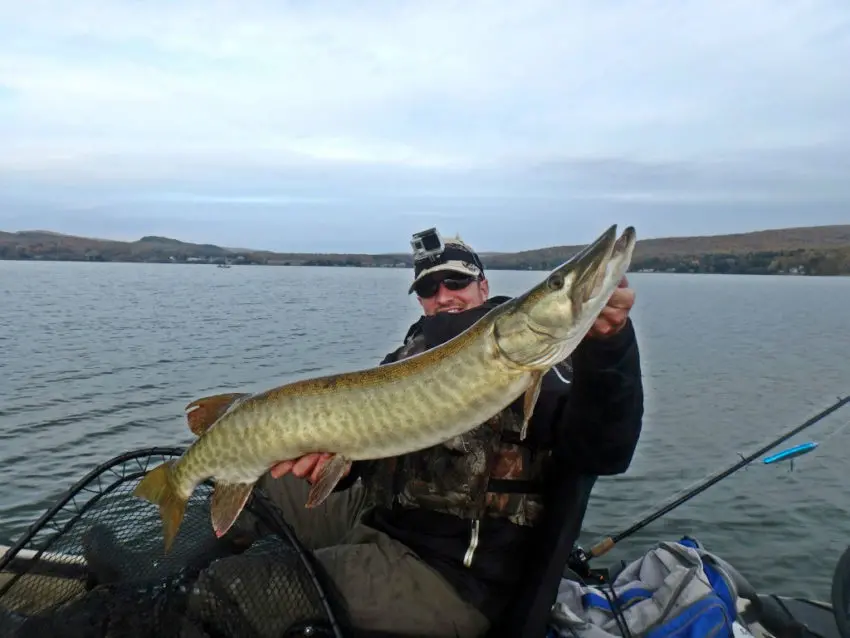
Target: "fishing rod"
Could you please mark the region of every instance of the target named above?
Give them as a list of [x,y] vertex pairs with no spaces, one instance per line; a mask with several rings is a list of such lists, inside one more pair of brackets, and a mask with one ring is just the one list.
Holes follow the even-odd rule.
[[725,470],[708,478],[673,501],[647,516],[639,520],[626,529],[615,535],[607,537],[592,547],[589,553],[579,549],[574,558],[584,565],[591,559],[601,556],[609,551],[619,542],[629,537],[647,525],[673,510],[745,466],[783,442],[810,427],[850,402],[850,395],[842,398],[821,412],[772,441],[761,448]]

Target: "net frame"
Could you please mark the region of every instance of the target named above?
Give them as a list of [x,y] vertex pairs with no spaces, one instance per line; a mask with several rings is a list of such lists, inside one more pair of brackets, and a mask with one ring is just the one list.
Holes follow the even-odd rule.
[[[120,454],[98,465],[69,487],[11,546],[0,558],[0,609],[29,616],[78,600],[87,593],[92,585],[93,571],[84,559],[83,541],[75,542],[73,532],[100,513],[110,514],[109,504],[98,510],[111,497],[121,498],[121,491],[131,491],[135,485],[150,469],[163,462],[180,456],[185,451],[184,447],[147,447]],[[245,506],[269,526],[277,531],[297,558],[300,580],[309,584],[311,602],[321,613],[287,629],[283,636],[299,636],[344,638],[339,616],[339,603],[332,598],[332,590],[319,565],[297,539],[280,512],[261,490],[255,490]],[[192,510],[192,503],[208,502],[215,482],[208,480],[198,487],[190,500],[187,518]],[[143,509],[154,527],[159,526],[157,508],[140,506],[140,499],[127,500],[135,517]],[[62,545],[71,533],[73,551],[57,553],[50,550]],[[34,601],[27,581],[37,587],[40,582],[45,591],[38,601]],[[207,508],[197,505],[195,509],[210,530]],[[161,544],[161,534],[155,533],[149,541]]]

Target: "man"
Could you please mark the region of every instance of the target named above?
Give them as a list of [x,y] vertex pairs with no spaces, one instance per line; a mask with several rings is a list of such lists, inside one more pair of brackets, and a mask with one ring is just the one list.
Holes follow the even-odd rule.
[[[418,636],[481,636],[498,620],[516,589],[531,542],[530,534],[544,506],[542,494],[546,472],[556,471],[560,464],[592,477],[626,472],[642,429],[643,399],[638,350],[629,314],[635,298],[625,279],[571,358],[546,374],[525,442],[517,438],[521,400],[474,431],[428,450],[392,459],[358,462],[318,511],[303,508],[308,488],[329,455],[318,453],[276,465],[260,483],[331,578],[347,605],[351,620],[357,627]],[[489,286],[480,257],[461,240],[451,240],[430,263],[417,262],[410,291],[416,293],[424,315],[410,327],[402,346],[385,357],[382,364],[408,357],[438,345],[463,331],[507,297],[489,298]]]

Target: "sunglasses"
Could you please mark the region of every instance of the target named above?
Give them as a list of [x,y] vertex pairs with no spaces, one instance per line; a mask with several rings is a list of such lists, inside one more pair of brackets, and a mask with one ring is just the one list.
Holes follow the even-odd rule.
[[441,279],[431,277],[421,280],[415,284],[414,289],[417,295],[422,298],[430,298],[437,294],[441,283],[449,290],[454,291],[463,290],[477,279],[471,276],[457,276],[455,277],[449,277]]

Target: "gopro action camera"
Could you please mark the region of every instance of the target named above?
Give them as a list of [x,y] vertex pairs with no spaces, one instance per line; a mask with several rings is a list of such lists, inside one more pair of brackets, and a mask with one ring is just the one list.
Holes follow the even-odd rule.
[[419,262],[423,261],[436,262],[444,250],[444,246],[440,235],[436,228],[432,228],[413,234],[410,244],[412,245],[414,261]]

